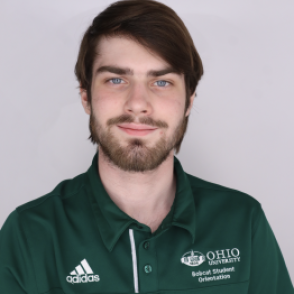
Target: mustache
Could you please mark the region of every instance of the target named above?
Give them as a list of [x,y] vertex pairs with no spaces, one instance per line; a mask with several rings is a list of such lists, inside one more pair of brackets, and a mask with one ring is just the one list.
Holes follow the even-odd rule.
[[[168,124],[165,122],[161,120],[155,120],[150,117],[140,117],[139,119],[139,123],[146,125],[152,126],[153,127],[164,128],[168,128]],[[123,123],[133,123],[135,122],[135,118],[129,115],[125,115],[127,114],[112,118],[107,121],[107,125],[110,126]]]

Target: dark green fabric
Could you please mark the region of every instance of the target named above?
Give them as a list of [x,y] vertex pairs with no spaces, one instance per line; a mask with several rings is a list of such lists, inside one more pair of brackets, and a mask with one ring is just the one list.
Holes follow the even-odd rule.
[[[134,220],[118,208],[108,196],[99,178],[96,155],[88,171],[71,180],[63,181],[49,194],[18,207],[8,218],[0,232],[0,294],[17,294],[134,293],[134,277],[130,236],[130,229],[134,237],[136,251],[139,293],[182,294],[192,293],[207,294],[294,294],[293,287],[278,245],[259,203],[253,198],[241,192],[210,183],[187,174],[183,170],[179,161],[174,157],[174,167],[177,183],[176,197],[171,210],[156,232],[152,234],[149,227]],[[91,272],[78,275],[78,269],[86,272],[85,261],[89,264]]]

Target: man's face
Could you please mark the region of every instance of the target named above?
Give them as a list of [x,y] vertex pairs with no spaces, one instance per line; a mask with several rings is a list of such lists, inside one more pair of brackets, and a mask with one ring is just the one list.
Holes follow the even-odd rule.
[[155,169],[169,156],[173,154],[173,148],[183,134],[185,117],[189,115],[194,95],[192,96],[189,108],[185,112],[185,86],[183,74],[177,73],[161,58],[133,40],[125,37],[105,37],[100,40],[97,50],[99,52],[93,66],[93,74],[91,90],[92,101],[90,105],[86,92],[82,91],[82,102],[86,112],[90,115],[90,126],[92,136],[95,142],[99,144],[99,150],[113,164],[125,171],[142,172]]

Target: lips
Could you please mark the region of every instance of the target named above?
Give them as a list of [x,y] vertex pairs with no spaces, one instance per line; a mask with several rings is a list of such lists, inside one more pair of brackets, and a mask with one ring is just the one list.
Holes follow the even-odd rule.
[[158,128],[150,126],[145,125],[141,125],[130,123],[132,124],[123,124],[117,125],[119,129],[126,133],[130,135],[137,136],[144,136],[153,132]]

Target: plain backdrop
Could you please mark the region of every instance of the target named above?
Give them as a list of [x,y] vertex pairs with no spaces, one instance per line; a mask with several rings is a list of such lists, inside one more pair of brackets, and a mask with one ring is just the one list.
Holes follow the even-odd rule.
[[[203,61],[205,73],[199,85],[186,136],[178,156],[187,172],[206,180],[243,191],[260,201],[280,246],[293,282],[294,278],[294,217],[293,213],[294,167],[294,118],[293,113],[294,79],[294,2],[285,0],[166,0],[162,2],[172,7],[184,21],[190,32]],[[21,204],[48,193],[61,181],[86,171],[90,164],[96,149],[89,141],[88,118],[81,105],[74,73],[74,67],[81,37],[93,18],[112,1],[76,0],[52,0],[48,1],[30,0],[0,0],[0,127],[1,135],[0,170],[1,176],[0,227],[11,211]]]

